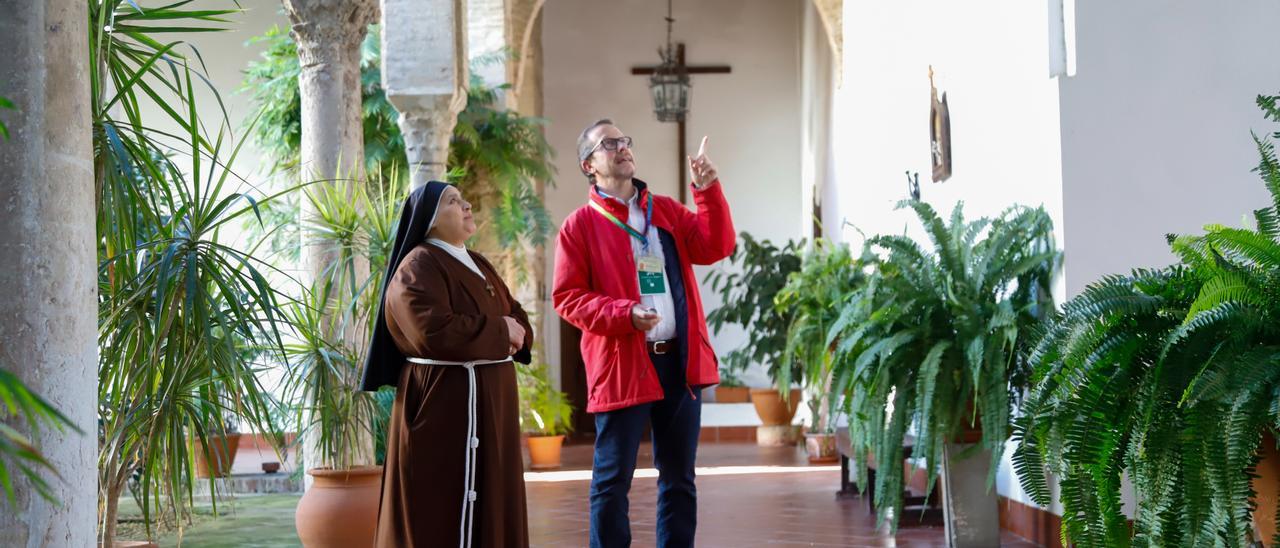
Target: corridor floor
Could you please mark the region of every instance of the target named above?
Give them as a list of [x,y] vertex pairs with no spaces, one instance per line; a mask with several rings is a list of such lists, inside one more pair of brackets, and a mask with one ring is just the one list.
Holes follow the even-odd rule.
[[[944,545],[942,526],[910,525],[905,518],[895,538],[876,528],[875,517],[869,513],[864,498],[838,500],[834,495],[839,486],[839,466],[809,466],[799,448],[762,448],[750,443],[703,444],[699,450],[698,491],[699,512],[697,541],[700,548],[732,548],[758,546],[818,546],[931,547]],[[587,546],[588,494],[591,445],[566,446],[562,471],[526,474],[531,542],[534,547],[561,548]],[[656,471],[652,469],[652,455],[648,444],[641,446],[640,466],[631,491],[631,511],[633,547],[655,546]],[[1025,548],[1036,546],[1006,532],[1001,546]]]

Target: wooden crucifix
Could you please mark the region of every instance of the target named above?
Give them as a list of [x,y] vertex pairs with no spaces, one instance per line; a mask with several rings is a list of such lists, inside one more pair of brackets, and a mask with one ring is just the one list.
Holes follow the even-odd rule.
[[[681,120],[677,123],[678,129],[677,167],[679,186],[678,196],[681,203],[686,203],[687,169],[687,145],[686,124],[685,120]],[[701,65],[691,66],[686,64],[684,43],[678,43],[676,47],[676,60],[677,66],[683,68],[686,73],[691,75],[700,74],[726,74],[731,73],[731,67],[727,65]],[[632,67],[631,75],[651,75],[657,70],[657,66]]]

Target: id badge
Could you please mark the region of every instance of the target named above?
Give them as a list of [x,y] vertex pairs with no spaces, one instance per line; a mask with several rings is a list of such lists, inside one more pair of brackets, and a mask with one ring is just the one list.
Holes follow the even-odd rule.
[[665,280],[663,259],[654,255],[641,255],[636,258],[640,292],[643,295],[656,295],[665,293]]

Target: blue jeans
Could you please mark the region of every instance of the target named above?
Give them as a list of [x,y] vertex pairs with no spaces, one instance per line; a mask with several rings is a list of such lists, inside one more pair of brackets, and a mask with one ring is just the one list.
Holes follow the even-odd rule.
[[650,355],[664,390],[664,400],[596,414],[596,433],[592,480],[590,490],[590,547],[595,548],[628,547],[631,543],[628,494],[636,465],[638,448],[647,420],[651,426],[655,465],[659,472],[657,510],[657,545],[661,548],[693,547],[697,517],[695,475],[695,460],[700,428],[700,402],[688,386],[680,351],[662,355]]

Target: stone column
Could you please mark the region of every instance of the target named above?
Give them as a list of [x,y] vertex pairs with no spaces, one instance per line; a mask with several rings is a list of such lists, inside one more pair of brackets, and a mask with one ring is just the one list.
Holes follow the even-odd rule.
[[446,170],[449,140],[456,122],[457,113],[465,106],[467,78],[465,12],[462,0],[382,0],[382,23],[383,83],[388,99],[400,114],[399,123],[404,140],[413,188],[417,188],[429,180],[442,178]]
[[[361,108],[359,48],[369,26],[377,17],[377,5],[374,0],[284,0],[284,7],[291,20],[291,34],[296,43],[301,69],[299,84],[301,99],[301,170],[303,182],[341,178],[355,181],[362,180],[364,159]],[[308,247],[305,260],[309,271],[316,276],[331,262],[333,251]],[[303,199],[303,216],[314,214]]]
[[[301,100],[301,164],[302,182],[341,179],[352,185],[364,184],[364,154],[360,73],[360,46],[366,36],[368,26],[378,18],[378,6],[375,0],[282,0],[291,21],[291,34],[296,43],[301,69],[299,84]],[[313,280],[320,278],[328,266],[336,262],[339,251],[331,246],[304,241],[304,262]],[[310,432],[304,436],[303,451],[307,467],[332,465],[319,454],[316,433]],[[372,437],[364,436],[356,446],[351,463],[355,465],[374,464]],[[339,334],[347,344],[359,349],[364,346],[363,325],[349,325]],[[357,260],[355,276],[358,285],[369,275],[367,260]],[[306,219],[316,214],[305,198],[302,202],[302,214]],[[305,484],[310,487],[313,479],[306,475]]]
[[89,52],[86,3],[80,0],[0,1],[5,17],[0,18],[0,73],[17,77],[0,79],[0,94],[14,102],[18,110],[0,110],[0,117],[10,130],[11,138],[0,142],[0,245],[0,367],[9,370],[73,421],[85,434],[44,430],[35,440],[61,478],[43,472],[60,504],[47,503],[14,469],[16,503],[0,500],[0,546],[94,546],[96,517],[97,310],[92,121],[88,66]]

